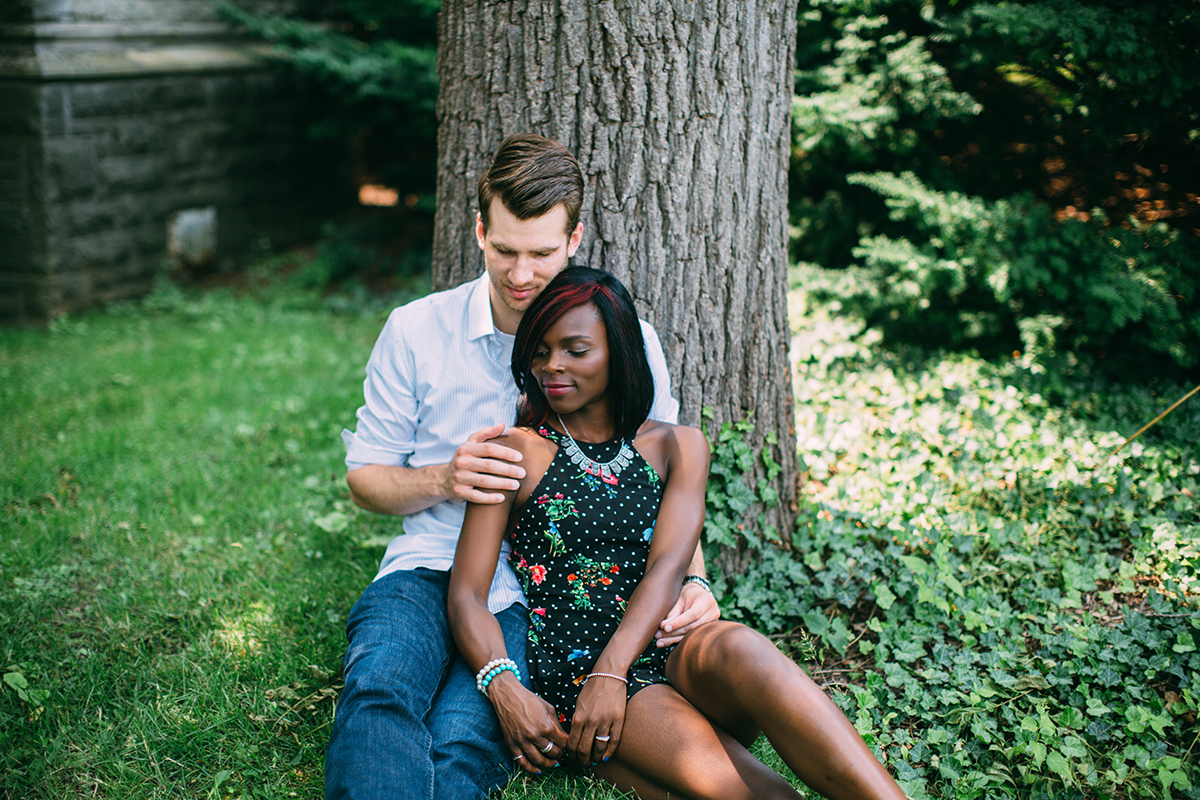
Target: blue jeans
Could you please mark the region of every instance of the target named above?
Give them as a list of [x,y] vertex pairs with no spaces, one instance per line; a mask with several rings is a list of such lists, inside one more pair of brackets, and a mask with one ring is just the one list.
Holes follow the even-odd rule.
[[[351,610],[347,626],[348,646],[344,662],[346,684],[339,701],[325,763],[326,800],[370,798],[479,798],[506,784],[514,766],[492,706],[476,688],[475,673],[459,656],[449,627],[446,608],[449,573],[427,569],[397,570],[373,582]],[[529,615],[519,603],[497,614],[509,656],[518,664],[523,683],[530,685],[524,654]]]

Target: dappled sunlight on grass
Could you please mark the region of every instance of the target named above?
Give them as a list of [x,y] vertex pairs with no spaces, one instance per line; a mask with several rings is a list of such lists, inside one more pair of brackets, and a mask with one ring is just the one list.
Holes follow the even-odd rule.
[[215,640],[233,654],[242,657],[258,655],[261,651],[263,638],[274,638],[279,632],[279,625],[272,605],[261,601],[256,601],[241,615],[232,619],[223,619],[213,633]]

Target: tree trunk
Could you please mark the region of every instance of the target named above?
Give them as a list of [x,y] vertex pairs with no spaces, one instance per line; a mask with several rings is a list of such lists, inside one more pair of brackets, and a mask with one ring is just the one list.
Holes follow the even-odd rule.
[[[698,426],[703,408],[711,408],[710,439],[722,423],[753,420],[752,447],[767,450],[783,469],[771,483],[782,501],[773,508],[752,508],[746,523],[772,525],[789,540],[796,462],[786,299],[787,175],[796,1],[792,0],[605,0],[584,3],[538,0],[487,3],[444,0],[439,24],[438,189],[433,278],[436,289],[455,285],[479,275],[483,263],[473,235],[477,180],[504,135],[531,130],[560,140],[578,156],[588,187],[583,208],[584,238],[575,261],[611,271],[631,289],[641,315],[655,325],[661,337],[681,405],[680,422]],[[751,487],[764,475],[758,459]]]

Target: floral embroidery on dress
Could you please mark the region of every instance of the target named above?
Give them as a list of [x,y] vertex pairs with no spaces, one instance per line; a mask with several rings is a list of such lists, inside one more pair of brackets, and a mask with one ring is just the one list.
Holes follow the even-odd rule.
[[544,536],[549,540],[549,556],[556,557],[565,552],[566,546],[556,522],[579,515],[571,499],[567,498],[561,493],[556,493],[553,498],[544,493],[536,499],[535,503],[543,508],[547,517],[547,530],[544,531]]
[[560,493],[556,493],[553,498],[544,493],[534,501],[539,505],[543,507],[550,520],[557,522],[571,516],[577,516],[578,512],[574,506],[573,501]]
[[530,619],[530,627],[528,633],[527,640],[534,644],[538,643],[538,635],[544,630],[546,623],[546,608],[532,608]]
[[647,476],[649,482],[652,487],[657,487],[661,480],[656,470],[648,463],[643,462],[643,468]]
[[613,582],[609,575],[619,573],[619,567],[616,563],[596,561],[581,554],[575,554],[571,562],[576,566],[576,570],[567,576],[574,602],[575,607],[587,609],[593,607],[588,589],[594,588],[598,585],[609,585]]
[[544,565],[538,564],[529,565],[525,558],[519,555],[516,551],[511,551],[509,558],[510,563],[522,586],[522,590],[527,593],[530,591],[530,585],[540,585],[546,578],[549,570]]
[[595,476],[584,471],[580,470],[579,475],[582,481],[595,491],[603,492],[610,499],[615,498],[619,495],[615,486],[603,482]]

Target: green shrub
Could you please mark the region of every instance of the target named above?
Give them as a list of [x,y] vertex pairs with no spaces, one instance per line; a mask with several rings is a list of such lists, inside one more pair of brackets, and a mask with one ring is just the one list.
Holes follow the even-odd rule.
[[316,80],[328,97],[329,107],[310,133],[344,146],[356,178],[403,189],[404,194],[433,195],[436,178],[436,21],[440,0],[342,0],[323,6],[323,19],[313,20],[256,13],[228,0],[213,0],[223,14],[249,32],[271,43],[282,64]]
[[848,180],[885,196],[893,221],[908,223],[909,237],[875,236],[864,238],[855,252],[874,276],[872,291],[859,296],[870,320],[901,336],[916,333],[923,340],[958,348],[972,346],[1008,351],[1019,349],[1040,358],[1059,350],[1123,354],[1132,358],[1167,359],[1180,368],[1200,364],[1200,304],[1195,266],[1200,247],[1160,224],[1109,230],[1099,222],[1054,221],[1047,207],[1026,194],[991,202],[953,192],[932,191],[910,172],[900,176],[879,173],[851,175]]

